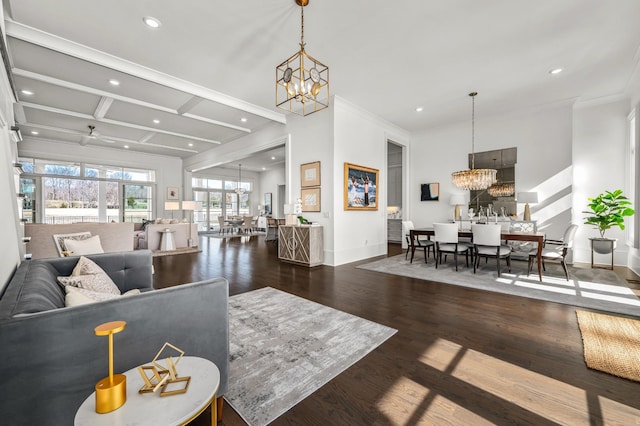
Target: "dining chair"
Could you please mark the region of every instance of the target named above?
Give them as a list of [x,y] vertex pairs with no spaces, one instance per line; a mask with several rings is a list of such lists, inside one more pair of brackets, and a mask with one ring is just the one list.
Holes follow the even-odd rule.
[[220,233],[233,230],[232,229],[232,226],[230,225],[225,224],[225,221],[223,216],[218,216],[219,228],[219,233]]
[[508,245],[502,244],[501,237],[502,229],[500,225],[492,224],[473,224],[471,228],[472,230],[474,249],[474,274],[479,266],[480,257],[489,258],[496,258],[497,271],[499,278],[501,272],[500,267],[500,259],[506,259],[510,272],[511,270],[511,258],[510,260],[511,249]]
[[239,225],[240,230],[243,232],[248,233],[252,232],[254,227],[253,222],[253,216],[243,216],[243,223]]
[[[543,270],[545,270],[545,260],[550,261],[559,261],[563,268],[567,282],[569,279],[568,269],[566,263],[566,258],[569,250],[573,248],[573,244],[578,225],[574,224],[570,224],[566,229],[561,240],[545,239],[541,255]],[[537,252],[533,251],[529,254],[528,263],[528,274],[530,274],[534,260],[537,256]],[[546,247],[548,243],[550,247]]]
[[267,219],[267,232],[265,237],[265,241],[276,241],[278,238],[278,222],[275,218],[269,217]]
[[[435,247],[435,242],[428,239],[420,239],[419,236],[414,236],[414,250],[424,250],[425,263],[427,263],[428,255],[432,250],[434,259],[436,258]],[[402,221],[402,226],[405,237],[407,244],[407,250],[405,254],[405,258],[406,260],[408,255],[411,250],[411,236],[410,231],[415,228],[412,221]],[[412,253],[410,264],[413,261],[414,253]]]
[[442,253],[453,253],[456,272],[458,269],[458,254],[465,253],[466,265],[468,268],[468,258],[469,246],[463,243],[459,243],[458,236],[458,223],[434,223],[434,238],[436,250],[436,268],[438,267],[438,263],[442,263]]

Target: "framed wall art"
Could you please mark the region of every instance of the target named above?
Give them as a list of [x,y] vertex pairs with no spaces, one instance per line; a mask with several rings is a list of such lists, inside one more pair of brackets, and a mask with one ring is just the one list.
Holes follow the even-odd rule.
[[421,185],[421,192],[420,197],[421,201],[439,201],[439,183],[426,183]]
[[316,187],[321,185],[320,166],[320,161],[310,163],[302,164],[300,168],[301,188]]
[[169,200],[180,200],[179,192],[179,188],[175,187],[167,187],[167,194],[166,199]]
[[378,210],[379,188],[379,170],[371,168],[348,163],[344,163],[344,210]]
[[321,212],[321,188],[301,188],[302,210],[304,212]]

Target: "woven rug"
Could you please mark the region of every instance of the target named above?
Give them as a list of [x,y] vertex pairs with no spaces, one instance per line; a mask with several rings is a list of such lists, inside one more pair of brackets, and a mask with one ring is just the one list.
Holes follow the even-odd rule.
[[588,367],[621,377],[640,382],[640,321],[628,318],[577,310],[577,318],[583,341],[585,362]]
[[451,255],[447,262],[436,269],[433,258],[429,258],[428,264],[424,264],[424,256],[417,256],[411,264],[402,254],[358,266],[363,269],[448,284],[560,303],[586,308],[631,315],[640,316],[640,300],[627,285],[614,271],[604,269],[578,268],[569,265],[569,280],[567,281],[559,263],[547,262],[546,269],[540,282],[537,272],[527,275],[527,261],[512,260],[512,269],[509,273],[506,266],[502,261],[501,277],[497,276],[495,260],[482,261],[479,269],[475,275],[472,266],[466,268],[464,258],[459,259],[459,270],[455,272]]
[[229,297],[230,356],[229,388],[224,397],[239,415],[251,426],[266,425],[285,412],[362,358],[394,334],[396,330],[272,288],[268,287]]

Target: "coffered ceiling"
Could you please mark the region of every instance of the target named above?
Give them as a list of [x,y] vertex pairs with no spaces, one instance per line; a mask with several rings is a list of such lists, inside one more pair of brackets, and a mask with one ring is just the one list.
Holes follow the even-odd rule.
[[[80,146],[89,144],[186,158],[221,144],[226,144],[272,123],[286,123],[286,116],[275,107],[275,66],[297,51],[300,38],[300,9],[293,0],[232,1],[104,0],[4,0],[7,44],[18,101],[16,117],[24,137],[43,141],[56,140]],[[476,117],[480,120],[486,116],[568,102],[624,95],[638,66],[640,39],[640,0],[433,0],[425,1],[411,0],[312,0],[305,10],[305,50],[330,67],[331,92],[409,131],[419,132],[429,127],[469,119],[468,92],[477,90]],[[155,30],[142,24],[143,16],[153,16],[162,23]],[[563,67],[561,74],[551,75],[549,70]],[[88,126],[95,126],[92,138]]]

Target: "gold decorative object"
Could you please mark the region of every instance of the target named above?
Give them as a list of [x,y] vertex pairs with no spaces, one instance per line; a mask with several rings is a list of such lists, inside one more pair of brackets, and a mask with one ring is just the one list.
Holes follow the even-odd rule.
[[112,321],[98,326],[93,330],[97,336],[108,336],[109,352],[108,356],[109,362],[109,376],[102,379],[95,385],[96,413],[107,413],[115,410],[123,405],[126,401],[126,376],[122,374],[113,374],[113,334],[117,333],[125,329],[126,325],[126,321]]
[[[187,392],[190,382],[190,376],[178,377],[177,366],[184,354],[184,351],[167,342],[163,346],[151,362],[151,365],[138,367],[138,370],[144,382],[143,386],[139,389],[139,393],[153,393],[160,389],[160,396],[168,396]],[[166,365],[161,365],[159,359],[167,347],[173,349],[179,353],[179,356],[175,362],[171,356],[167,356],[165,360]],[[170,386],[176,383],[183,383],[184,388],[170,389]]]
[[475,125],[475,97],[478,92],[473,92],[468,95],[472,97],[472,156],[471,169],[452,173],[452,183],[459,188],[467,190],[483,190],[488,188],[496,182],[497,170],[493,169],[475,169],[475,162],[474,143],[475,133],[474,129]]
[[301,29],[300,50],[276,67],[276,107],[304,116],[329,107],[329,68],[306,53],[304,39],[304,7],[308,5],[309,0],[294,0],[301,8]]

